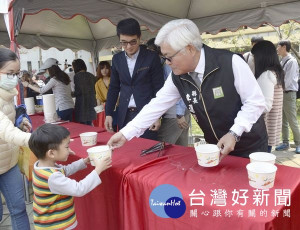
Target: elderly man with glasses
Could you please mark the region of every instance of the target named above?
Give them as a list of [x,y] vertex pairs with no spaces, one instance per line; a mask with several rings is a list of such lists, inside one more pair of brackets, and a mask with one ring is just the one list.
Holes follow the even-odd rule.
[[166,61],[172,69],[172,76],[168,78],[163,88],[158,92],[156,97],[147,105],[143,109],[135,118],[109,140],[108,145],[115,147],[119,147],[135,136],[140,136],[152,123],[181,98],[183,99],[187,107],[204,133],[205,140],[209,143],[218,145],[221,150],[222,158],[228,154],[244,157],[248,157],[251,152],[267,152],[267,134],[265,124],[262,115],[265,108],[265,99],[256,80],[246,62],[236,54],[226,50],[214,49],[202,44],[202,42],[199,30],[193,22],[187,19],[180,19],[169,22],[161,28],[156,38],[155,43],[159,45]]
[[[144,46],[140,46],[140,42],[141,32],[139,23],[134,18],[129,18],[120,21],[117,26],[117,34],[120,40],[120,44],[124,50],[124,51],[114,55],[112,60],[111,79],[107,97],[105,112],[106,113],[105,126],[108,131],[112,132],[113,114],[119,96],[118,114],[117,123],[119,128],[122,128],[138,114],[147,103],[155,96],[158,91],[164,84],[163,71],[161,66],[160,59],[157,53],[149,50]],[[157,139],[157,131],[160,126],[160,120],[156,119],[152,123],[142,137],[155,140]]]

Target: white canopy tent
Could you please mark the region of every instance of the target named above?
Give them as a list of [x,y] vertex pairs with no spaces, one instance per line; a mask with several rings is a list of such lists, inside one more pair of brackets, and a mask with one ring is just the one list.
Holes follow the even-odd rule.
[[[244,25],[253,28],[257,28],[262,24],[267,22],[277,26],[290,19],[300,21],[300,1],[288,0],[252,0],[248,1],[242,0],[151,0],[63,0],[11,0],[9,9],[10,15],[10,19],[13,19],[13,30],[15,39],[10,39],[27,48],[38,46],[44,49],[55,47],[61,50],[69,48],[75,51],[83,49],[91,52],[95,54],[102,49],[108,49],[118,44],[115,25],[122,19],[132,17],[136,19],[140,22],[142,31],[142,39],[146,40],[154,36],[161,26],[173,19],[184,18],[188,18],[194,21],[198,26],[201,32],[217,33],[224,28],[233,31]],[[10,40],[7,34],[7,30],[3,18],[0,16],[0,44],[10,47]]]

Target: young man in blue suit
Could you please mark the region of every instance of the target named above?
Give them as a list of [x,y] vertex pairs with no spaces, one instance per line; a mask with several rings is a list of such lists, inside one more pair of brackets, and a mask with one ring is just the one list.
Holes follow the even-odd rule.
[[[118,128],[121,129],[137,115],[142,108],[154,98],[157,92],[164,84],[163,71],[158,54],[155,52],[151,51],[140,45],[141,32],[139,23],[134,18],[129,18],[120,21],[117,26],[117,34],[120,40],[120,43],[124,50],[124,51],[114,55],[112,62],[111,79],[107,97],[105,112],[106,112],[105,126],[108,131],[113,132],[112,124],[113,120],[112,115],[119,96],[118,121]],[[142,137],[155,140],[157,137],[157,131],[160,126],[160,122],[158,119],[144,134]]]

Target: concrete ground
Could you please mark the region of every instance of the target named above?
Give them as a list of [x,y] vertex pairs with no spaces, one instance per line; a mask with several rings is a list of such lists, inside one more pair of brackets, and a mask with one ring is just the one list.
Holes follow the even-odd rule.
[[[283,165],[293,167],[300,168],[300,154],[295,154],[295,148],[290,148],[289,150],[283,151],[273,151],[272,153],[277,156],[276,160],[276,164]],[[2,197],[3,209],[3,215],[2,220],[0,223],[0,229],[3,230],[12,230],[10,216],[4,199]],[[32,202],[28,202],[27,202],[26,206],[31,226],[31,230],[33,230],[33,217]],[[30,188],[30,200],[32,201],[32,188]]]

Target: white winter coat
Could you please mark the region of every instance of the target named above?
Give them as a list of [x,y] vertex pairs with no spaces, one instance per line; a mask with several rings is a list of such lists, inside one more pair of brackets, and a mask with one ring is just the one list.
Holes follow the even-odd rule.
[[17,164],[19,151],[19,146],[28,146],[28,142],[31,134],[23,132],[21,130],[14,126],[15,118],[15,111],[14,98],[18,93],[16,89],[13,89],[9,91],[0,88],[0,175],[6,172]]

